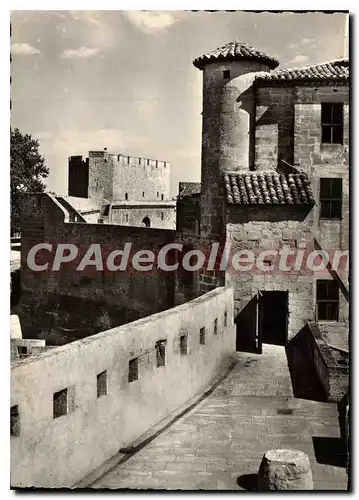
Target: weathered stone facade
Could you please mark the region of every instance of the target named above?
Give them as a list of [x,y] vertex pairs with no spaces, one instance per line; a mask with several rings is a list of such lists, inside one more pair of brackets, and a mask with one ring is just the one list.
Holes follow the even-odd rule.
[[146,158],[126,156],[122,154],[110,153],[106,149],[99,151],[90,151],[87,160],[75,156],[69,158],[69,196],[77,196],[100,200],[110,204],[109,212],[99,219],[103,222],[131,226],[143,226],[168,229],[176,229],[176,202],[170,198],[170,175],[171,167],[169,162]]

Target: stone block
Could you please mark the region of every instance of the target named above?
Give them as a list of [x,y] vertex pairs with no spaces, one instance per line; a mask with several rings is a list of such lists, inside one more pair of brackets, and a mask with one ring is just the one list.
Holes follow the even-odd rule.
[[281,490],[313,490],[313,480],[309,457],[302,451],[290,449],[278,449],[268,451],[263,457],[260,467],[258,477],[258,489],[266,491]]
[[261,237],[261,231],[259,230],[254,230],[252,231],[248,231],[248,240],[251,241],[255,241],[260,239]]

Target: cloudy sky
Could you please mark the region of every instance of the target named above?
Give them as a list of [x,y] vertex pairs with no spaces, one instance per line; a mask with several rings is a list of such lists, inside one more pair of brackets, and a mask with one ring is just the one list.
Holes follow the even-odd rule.
[[119,11],[14,11],[12,17],[12,126],[39,139],[41,152],[46,158],[51,173],[47,181],[48,189],[60,193],[67,192],[67,157],[74,154],[87,154],[88,150],[105,148],[131,155],[161,159],[172,162],[172,195],[177,194],[179,181],[200,181],[201,121],[201,72],[192,65],[193,58],[233,40],[244,41],[279,59],[282,67],[303,65],[335,59],[344,55],[345,15],[316,13],[297,14],[285,13],[278,14],[235,12],[218,12],[214,13],[174,11],[169,12]]

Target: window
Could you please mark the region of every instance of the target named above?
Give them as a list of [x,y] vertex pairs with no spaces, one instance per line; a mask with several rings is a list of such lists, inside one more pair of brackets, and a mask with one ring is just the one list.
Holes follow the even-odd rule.
[[125,199],[127,202],[128,198],[128,193],[125,193]]
[[162,222],[164,219],[164,215],[165,214],[161,213],[161,218]]
[[343,144],[343,103],[322,103],[321,112],[322,139],[322,143],[331,144]]
[[139,165],[141,165],[141,158],[139,158]]
[[164,197],[163,193],[162,195],[161,193],[161,199],[163,202]]
[[143,193],[142,191],[142,197],[146,196],[145,195],[144,191]]
[[149,159],[147,159],[147,167],[149,164]]
[[339,290],[338,283],[333,280],[317,280],[316,284],[317,288],[316,292],[317,312],[317,320],[339,321]]
[[341,219],[342,215],[342,178],[320,178],[320,219]]
[[128,213],[127,215],[126,213],[125,218],[126,223],[128,223],[129,218],[128,217]]
[[218,321],[217,317],[214,321],[214,329],[213,331],[214,335],[217,335],[218,331]]
[[53,418],[57,418],[68,413],[68,393],[67,389],[64,389],[60,391],[53,394]]
[[227,327],[227,309],[224,313],[224,327]]
[[18,352],[20,356],[20,358],[26,357],[28,353],[27,347],[25,346],[18,346]]
[[167,341],[165,340],[161,340],[157,342],[156,342],[155,346],[156,354],[157,367],[165,366],[166,362],[166,345]]
[[19,410],[18,405],[15,405],[11,407],[10,412],[10,435],[13,436],[19,436],[20,434],[20,421]]
[[128,381],[130,382],[138,380],[138,358],[135,358],[129,361],[129,372]]
[[228,70],[223,70],[223,78],[225,79],[229,79],[230,77],[230,70],[226,69]]
[[157,197],[159,197],[159,192],[157,192]]
[[187,355],[187,335],[181,335],[180,338],[180,354],[183,355]]
[[202,345],[205,345],[205,327],[202,327],[200,330],[200,342],[198,342]]
[[99,398],[100,396],[107,395],[107,371],[105,370],[97,375],[97,397]]

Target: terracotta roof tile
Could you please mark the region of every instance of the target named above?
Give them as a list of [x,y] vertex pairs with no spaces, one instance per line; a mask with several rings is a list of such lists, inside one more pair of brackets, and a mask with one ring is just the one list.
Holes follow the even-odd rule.
[[288,68],[278,69],[269,73],[263,72],[257,75],[256,80],[269,81],[267,80],[276,81],[296,81],[325,80],[348,81],[349,77],[349,59],[339,59],[330,62],[294,68]]
[[290,174],[268,173],[263,172],[254,174],[250,173],[225,173],[224,178],[225,190],[227,202],[231,204],[253,205],[258,204],[309,204],[314,205],[315,203],[311,186],[306,174],[302,173],[298,174]]
[[195,59],[192,64],[201,70],[207,64],[218,61],[233,60],[255,60],[264,64],[273,69],[277,67],[279,63],[276,59],[266,54],[243,42],[235,41],[236,42],[231,42],[223,46],[205,54]]

